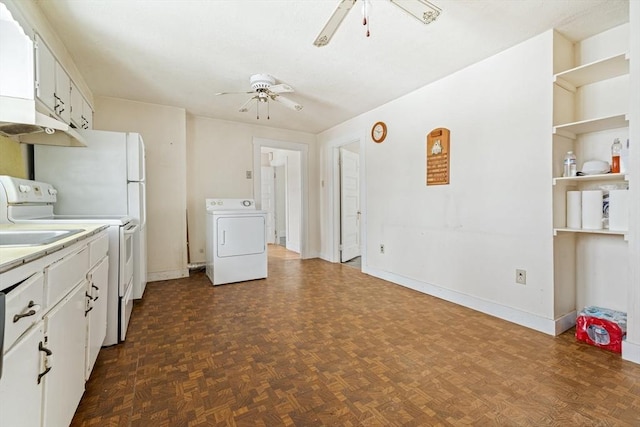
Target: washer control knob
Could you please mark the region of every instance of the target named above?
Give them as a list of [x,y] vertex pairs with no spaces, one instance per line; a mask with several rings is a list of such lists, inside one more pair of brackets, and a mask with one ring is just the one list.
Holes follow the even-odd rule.
[[26,193],[31,191],[31,187],[30,185],[26,185],[22,184],[20,185],[19,186],[19,191],[23,193]]
[[58,191],[57,190],[53,188],[49,188],[48,191],[48,192],[50,195],[54,195],[54,196],[56,195]]
[[243,200],[242,203],[242,205],[246,207],[250,207],[252,204],[253,203],[249,200]]

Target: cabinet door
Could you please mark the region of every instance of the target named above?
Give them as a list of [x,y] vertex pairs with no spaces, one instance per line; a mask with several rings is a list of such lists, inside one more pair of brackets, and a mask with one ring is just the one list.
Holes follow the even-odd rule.
[[39,350],[39,344],[44,342],[44,328],[42,320],[29,330],[4,356],[4,367],[2,377],[0,381],[0,424],[4,426],[41,426],[42,383],[39,379],[39,374],[44,372],[43,361],[44,353]]
[[82,115],[83,123],[82,128],[85,129],[93,129],[93,111],[91,107],[87,101],[83,99],[83,111]]
[[43,399],[43,426],[68,426],[71,422],[84,391],[85,354],[86,332],[85,303],[86,280],[77,286],[55,307],[45,317],[46,345],[52,352],[50,365],[52,370],[45,376]]
[[68,75],[59,63],[56,62],[55,67],[55,72],[56,88],[55,92],[56,100],[56,107],[55,111],[62,121],[68,124],[71,117],[70,113],[71,109],[70,101],[71,91],[71,82]]
[[55,72],[56,66],[56,61],[54,56],[40,37],[36,34],[35,60],[36,70],[36,96],[45,106],[53,112],[55,112],[56,102],[55,98],[56,84]]
[[88,322],[86,356],[86,370],[85,379],[88,380],[106,335],[107,319],[107,303],[108,281],[109,257],[104,257],[95,268],[90,271],[88,275],[88,286],[87,295],[89,295],[89,305],[87,315]]
[[83,123],[82,119],[83,115],[83,104],[84,100],[82,95],[73,81],[71,81],[70,108],[70,120],[73,125],[77,128],[83,128]]

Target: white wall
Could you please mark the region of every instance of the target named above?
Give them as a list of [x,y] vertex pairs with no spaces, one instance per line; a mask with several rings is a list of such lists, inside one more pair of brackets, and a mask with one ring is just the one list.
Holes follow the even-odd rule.
[[[241,123],[188,115],[187,120],[187,130],[188,168],[187,172],[188,192],[188,207],[190,262],[195,263],[205,262],[205,214],[204,199],[213,197],[230,198],[254,198],[253,179],[246,179],[245,172],[253,170],[253,137],[305,144],[309,146],[309,168],[307,180],[310,188],[308,218],[309,230],[307,243],[311,253],[316,253],[319,243],[317,206],[318,194],[317,151],[315,145],[316,138],[313,134],[291,131]],[[254,172],[254,177],[259,174],[259,170]]]
[[186,183],[187,170],[186,157],[186,114],[185,109],[104,97],[96,97],[96,111],[94,119],[94,129],[104,130],[138,132],[144,139],[146,151],[147,219],[148,281],[161,280],[187,276],[186,213],[187,188]]
[[[363,199],[365,242],[363,262],[365,272],[541,329],[553,320],[552,209],[551,179],[552,67],[552,32],[548,32],[320,134],[323,160],[330,159],[330,145],[337,141],[365,135],[363,163],[364,168]],[[438,126],[451,130],[451,166],[450,185],[426,187],[425,135]],[[371,126],[379,119],[387,123],[388,135],[384,143],[374,145],[369,136]],[[327,223],[330,214],[327,210],[330,184],[325,184],[322,193],[322,224]],[[527,270],[527,286],[515,285],[515,268]],[[326,167],[321,180],[330,181]],[[385,254],[379,253],[379,244],[385,244]]]
[[630,5],[630,95],[629,112],[630,124],[629,128],[630,146],[630,177],[629,181],[630,189],[630,219],[629,234],[630,280],[628,292],[628,323],[627,340],[623,344],[623,358],[640,364],[640,219],[640,102],[637,101],[640,97],[640,2],[632,1]]

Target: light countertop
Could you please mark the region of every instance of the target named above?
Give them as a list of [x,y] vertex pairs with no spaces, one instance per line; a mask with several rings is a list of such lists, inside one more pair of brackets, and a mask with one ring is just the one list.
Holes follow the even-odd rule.
[[59,224],[25,224],[0,224],[0,231],[21,231],[82,229],[85,230],[49,244],[28,246],[14,246],[4,247],[0,246],[0,273],[1,273],[28,262],[38,259],[62,249],[96,234],[109,227],[107,224],[87,224],[79,223],[75,224],[71,223]]

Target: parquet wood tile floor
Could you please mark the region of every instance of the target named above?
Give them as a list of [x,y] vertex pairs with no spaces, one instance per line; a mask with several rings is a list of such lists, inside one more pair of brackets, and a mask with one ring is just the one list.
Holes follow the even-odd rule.
[[621,360],[621,356],[575,341],[572,330],[558,337],[549,336],[365,275],[357,269],[316,259],[308,260],[290,259],[274,250],[269,259],[269,279],[212,287],[202,271],[184,279],[149,283],[143,300],[136,303],[125,343],[102,350],[71,426],[151,426],[156,427],[219,426],[640,426],[640,366]]

